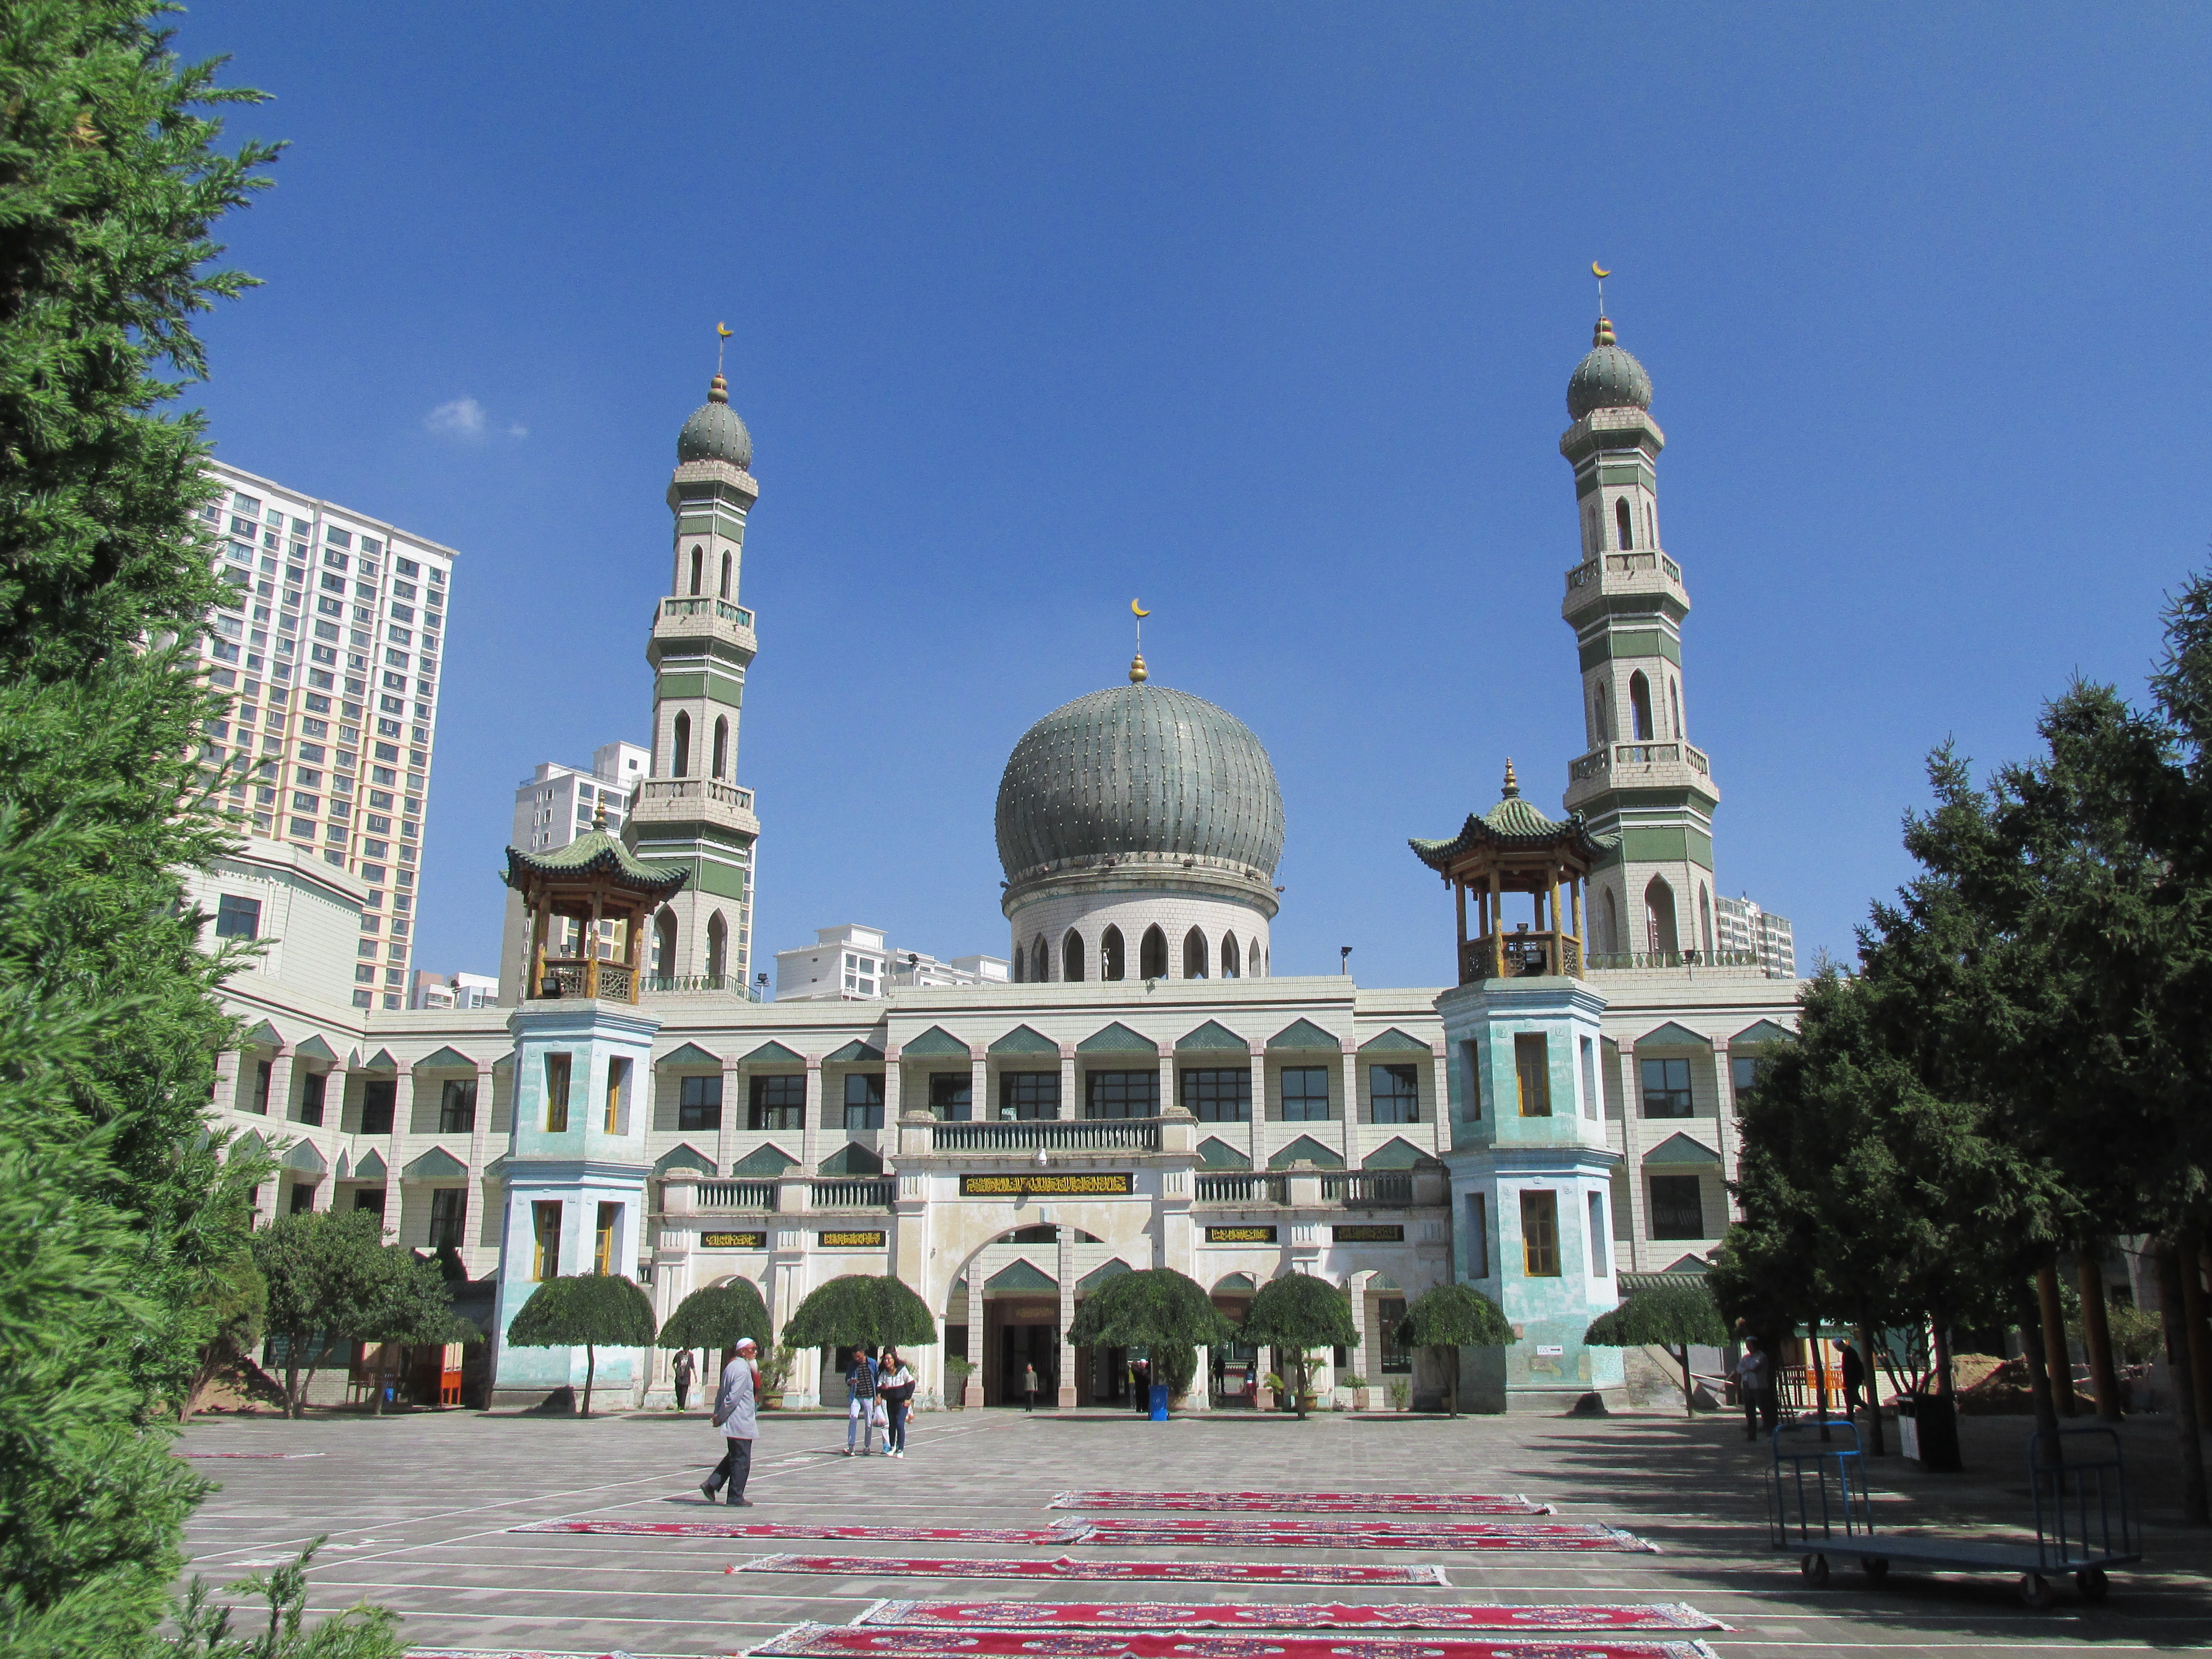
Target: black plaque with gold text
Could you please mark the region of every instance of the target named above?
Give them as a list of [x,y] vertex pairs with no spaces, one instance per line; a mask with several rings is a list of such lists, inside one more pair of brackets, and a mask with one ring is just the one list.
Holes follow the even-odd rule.
[[1224,1243],[1273,1243],[1278,1240],[1278,1228],[1273,1225],[1225,1225],[1205,1227],[1205,1242],[1210,1244]]
[[1133,1176],[1128,1171],[1114,1172],[1026,1172],[1000,1174],[963,1174],[959,1180],[961,1196],[1018,1196],[1073,1197],[1131,1195],[1133,1192]]
[[1403,1225],[1395,1224],[1355,1224],[1336,1225],[1332,1229],[1334,1242],[1377,1243],[1389,1242],[1403,1242],[1405,1235]]
[[886,1232],[881,1230],[843,1230],[840,1231],[823,1231],[818,1236],[819,1247],[825,1249],[872,1249],[883,1247],[886,1241]]
[[760,1249],[767,1248],[767,1233],[763,1231],[708,1232],[702,1234],[700,1242],[702,1248],[714,1249]]

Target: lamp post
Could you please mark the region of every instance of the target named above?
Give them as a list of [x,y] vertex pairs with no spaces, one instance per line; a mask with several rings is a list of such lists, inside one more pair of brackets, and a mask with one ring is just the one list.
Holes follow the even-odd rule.
[[1340,972],[1348,975],[1348,959],[1354,947],[1348,945],[1340,946]]

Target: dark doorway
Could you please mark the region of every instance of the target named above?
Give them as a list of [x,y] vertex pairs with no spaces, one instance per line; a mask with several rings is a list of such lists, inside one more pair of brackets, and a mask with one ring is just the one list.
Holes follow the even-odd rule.
[[1058,1328],[1044,1324],[1006,1324],[1000,1331],[1000,1369],[995,1403],[1021,1407],[1027,1402],[1023,1383],[1025,1367],[1034,1367],[1038,1379],[1037,1402],[1049,1407],[1058,1402],[1056,1368],[1059,1351]]

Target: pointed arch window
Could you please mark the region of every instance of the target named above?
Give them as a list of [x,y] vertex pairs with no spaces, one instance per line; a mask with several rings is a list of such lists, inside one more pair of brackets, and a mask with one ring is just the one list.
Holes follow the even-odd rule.
[[1071,928],[1065,936],[1062,944],[1062,979],[1068,982],[1079,982],[1085,978],[1085,951],[1082,938],[1078,932]]
[[1625,551],[1634,546],[1632,509],[1627,496],[1616,497],[1615,517],[1619,547]]
[[1125,951],[1123,936],[1117,927],[1109,926],[1102,935],[1099,953],[1100,979],[1107,981],[1122,981],[1125,976]]
[[727,928],[722,915],[718,910],[711,915],[707,927],[707,959],[706,972],[710,981],[719,982],[726,972]]
[[695,545],[691,551],[689,592],[691,596],[701,594],[703,574],[703,550],[702,546]]
[[1643,672],[1638,671],[1631,676],[1630,689],[1634,740],[1644,743],[1652,740],[1654,733],[1652,702],[1649,682]]
[[721,556],[720,597],[726,601],[732,598],[733,567],[732,553],[725,551]]
[[1142,939],[1140,948],[1140,975],[1146,980],[1165,979],[1168,973],[1168,945],[1164,931],[1156,924],[1148,927]]
[[1246,960],[1247,966],[1253,976],[1264,976],[1261,950],[1259,939],[1255,936],[1249,939]]
[[729,727],[726,717],[717,716],[714,733],[711,775],[716,779],[726,781],[729,775],[728,756]]
[[1046,943],[1040,934],[1034,939],[1031,955],[1031,979],[1033,982],[1046,982],[1048,979],[1048,961]]
[[1603,922],[1604,950],[1609,953],[1618,953],[1620,949],[1621,933],[1618,903],[1614,892],[1608,887],[1603,892]]
[[1662,878],[1655,876],[1648,885],[1644,895],[1646,912],[1646,947],[1651,956],[1662,960],[1674,956],[1680,948],[1674,896],[1668,884]]
[[1233,933],[1225,934],[1222,942],[1220,957],[1221,978],[1232,979],[1240,977],[1241,961],[1238,944]]
[[1714,960],[1715,945],[1712,907],[1710,892],[1705,884],[1700,882],[1698,893],[1701,944],[1705,960],[1709,963]]
[[1195,927],[1186,934],[1182,950],[1182,977],[1187,980],[1202,980],[1208,976],[1208,946],[1205,935]]
[[678,925],[673,911],[663,908],[655,919],[654,933],[655,974],[664,980],[673,980],[677,975]]
[[689,775],[691,724],[688,713],[679,711],[676,716],[673,726],[672,775],[676,777]]
[[1672,735],[1678,739],[1684,737],[1678,678],[1670,676],[1668,680],[1672,726]]

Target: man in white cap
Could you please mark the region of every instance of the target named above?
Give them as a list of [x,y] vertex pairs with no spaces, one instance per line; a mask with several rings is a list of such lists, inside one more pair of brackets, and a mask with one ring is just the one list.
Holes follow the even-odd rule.
[[754,1362],[757,1344],[747,1336],[737,1343],[733,1358],[724,1371],[712,1421],[726,1440],[726,1454],[699,1489],[708,1502],[713,1504],[726,1480],[727,1484],[727,1505],[752,1507],[744,1494],[749,1474],[752,1444],[757,1435],[757,1375]]

